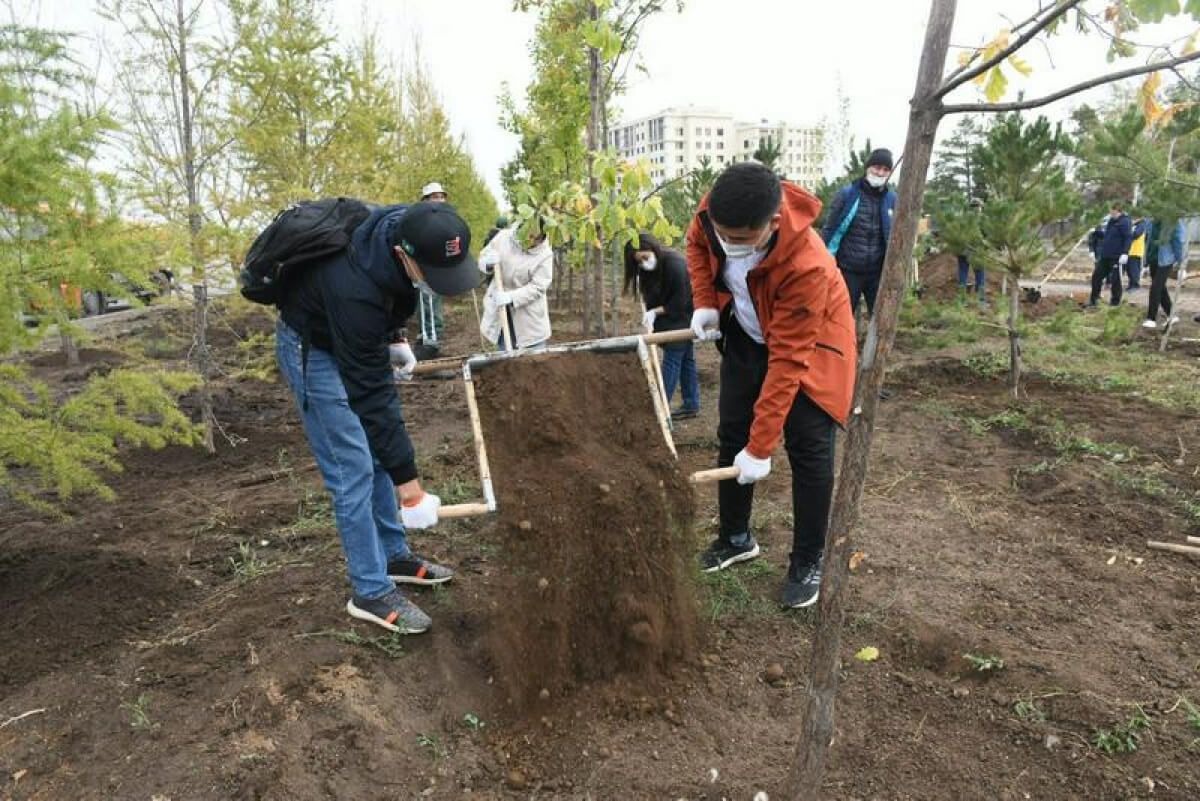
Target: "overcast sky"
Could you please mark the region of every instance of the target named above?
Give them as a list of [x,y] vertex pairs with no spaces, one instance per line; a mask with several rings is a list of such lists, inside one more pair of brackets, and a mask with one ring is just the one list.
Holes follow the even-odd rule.
[[[647,23],[640,50],[648,75],[635,75],[627,95],[616,102],[625,117],[645,116],[668,106],[693,104],[724,109],[745,120],[765,117],[809,125],[835,115],[838,82],[849,101],[851,132],[857,140],[901,150],[930,0],[839,0],[819,3],[794,0],[686,0],[683,12],[666,11]],[[493,190],[499,193],[499,168],[515,151],[516,140],[499,128],[497,98],[505,81],[520,94],[532,76],[528,48],[535,22],[533,15],[513,12],[511,0],[330,0],[332,18],[346,40],[359,37],[367,25],[375,25],[398,61],[410,55],[415,36],[456,130],[464,135],[478,166]],[[1022,55],[1036,70],[1028,80],[1013,73],[1010,94],[1040,95],[1115,67],[1105,63],[1105,42],[1098,36],[1081,36],[1072,31],[1054,39],[1053,58],[1041,45],[1026,48]],[[1020,19],[1036,8],[1035,0],[961,0],[952,43],[968,47],[991,37],[1006,24],[1001,13]],[[40,0],[43,23],[93,33],[100,25],[94,15],[78,13],[85,0]],[[1192,25],[1178,21],[1139,32],[1138,41],[1156,43],[1189,35]],[[1059,119],[1069,111],[1070,104],[1059,103],[1046,112]],[[955,95],[967,101],[977,96],[973,85]],[[1082,99],[1104,97],[1101,89]],[[951,129],[953,121],[943,123],[942,134]]]

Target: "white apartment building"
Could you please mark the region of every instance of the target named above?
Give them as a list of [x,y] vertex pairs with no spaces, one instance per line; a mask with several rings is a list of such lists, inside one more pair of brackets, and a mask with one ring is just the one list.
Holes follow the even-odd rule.
[[624,158],[632,160],[647,159],[653,180],[659,183],[681,176],[699,166],[702,157],[708,157],[712,167],[718,171],[728,164],[751,159],[760,144],[768,140],[778,143],[781,153],[775,168],[785,177],[808,187],[815,186],[823,177],[825,150],[822,129],[815,127],[801,127],[782,122],[737,122],[733,116],[714,109],[690,107],[670,108],[648,117],[620,124],[610,131],[610,145]]

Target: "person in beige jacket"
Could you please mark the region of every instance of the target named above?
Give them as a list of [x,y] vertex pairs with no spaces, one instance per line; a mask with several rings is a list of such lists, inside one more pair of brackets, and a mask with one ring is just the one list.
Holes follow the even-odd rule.
[[[527,349],[544,344],[552,335],[546,295],[553,279],[553,250],[536,223],[527,226],[530,233],[522,235],[521,226],[512,226],[498,233],[483,250],[480,257],[481,270],[493,277],[484,297],[484,307],[480,325],[483,336],[502,350]],[[508,306],[511,331],[502,331],[501,306]],[[495,277],[498,270],[499,282]]]

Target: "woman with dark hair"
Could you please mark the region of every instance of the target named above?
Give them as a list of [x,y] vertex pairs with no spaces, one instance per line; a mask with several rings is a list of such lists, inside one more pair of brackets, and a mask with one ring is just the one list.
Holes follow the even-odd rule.
[[[685,258],[677,251],[664,247],[650,233],[642,232],[637,239],[627,243],[624,248],[625,290],[635,289],[642,297],[645,309],[643,324],[648,333],[689,329],[692,312],[691,287]],[[662,377],[668,403],[672,397],[677,384],[681,386],[682,405],[672,413],[672,419],[679,420],[695,417],[700,409],[699,382],[692,341],[663,346]]]

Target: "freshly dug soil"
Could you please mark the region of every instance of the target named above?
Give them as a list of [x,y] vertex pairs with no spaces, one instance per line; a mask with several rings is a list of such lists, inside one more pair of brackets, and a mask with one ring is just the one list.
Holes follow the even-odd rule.
[[528,702],[546,690],[556,695],[578,683],[608,678],[618,673],[661,675],[692,654],[695,640],[695,600],[687,566],[691,548],[692,493],[665,444],[649,396],[645,377],[635,354],[582,353],[524,357],[483,368],[476,379],[480,412],[501,515],[495,530],[502,562],[501,614],[492,632],[489,650],[501,682],[515,701]]

